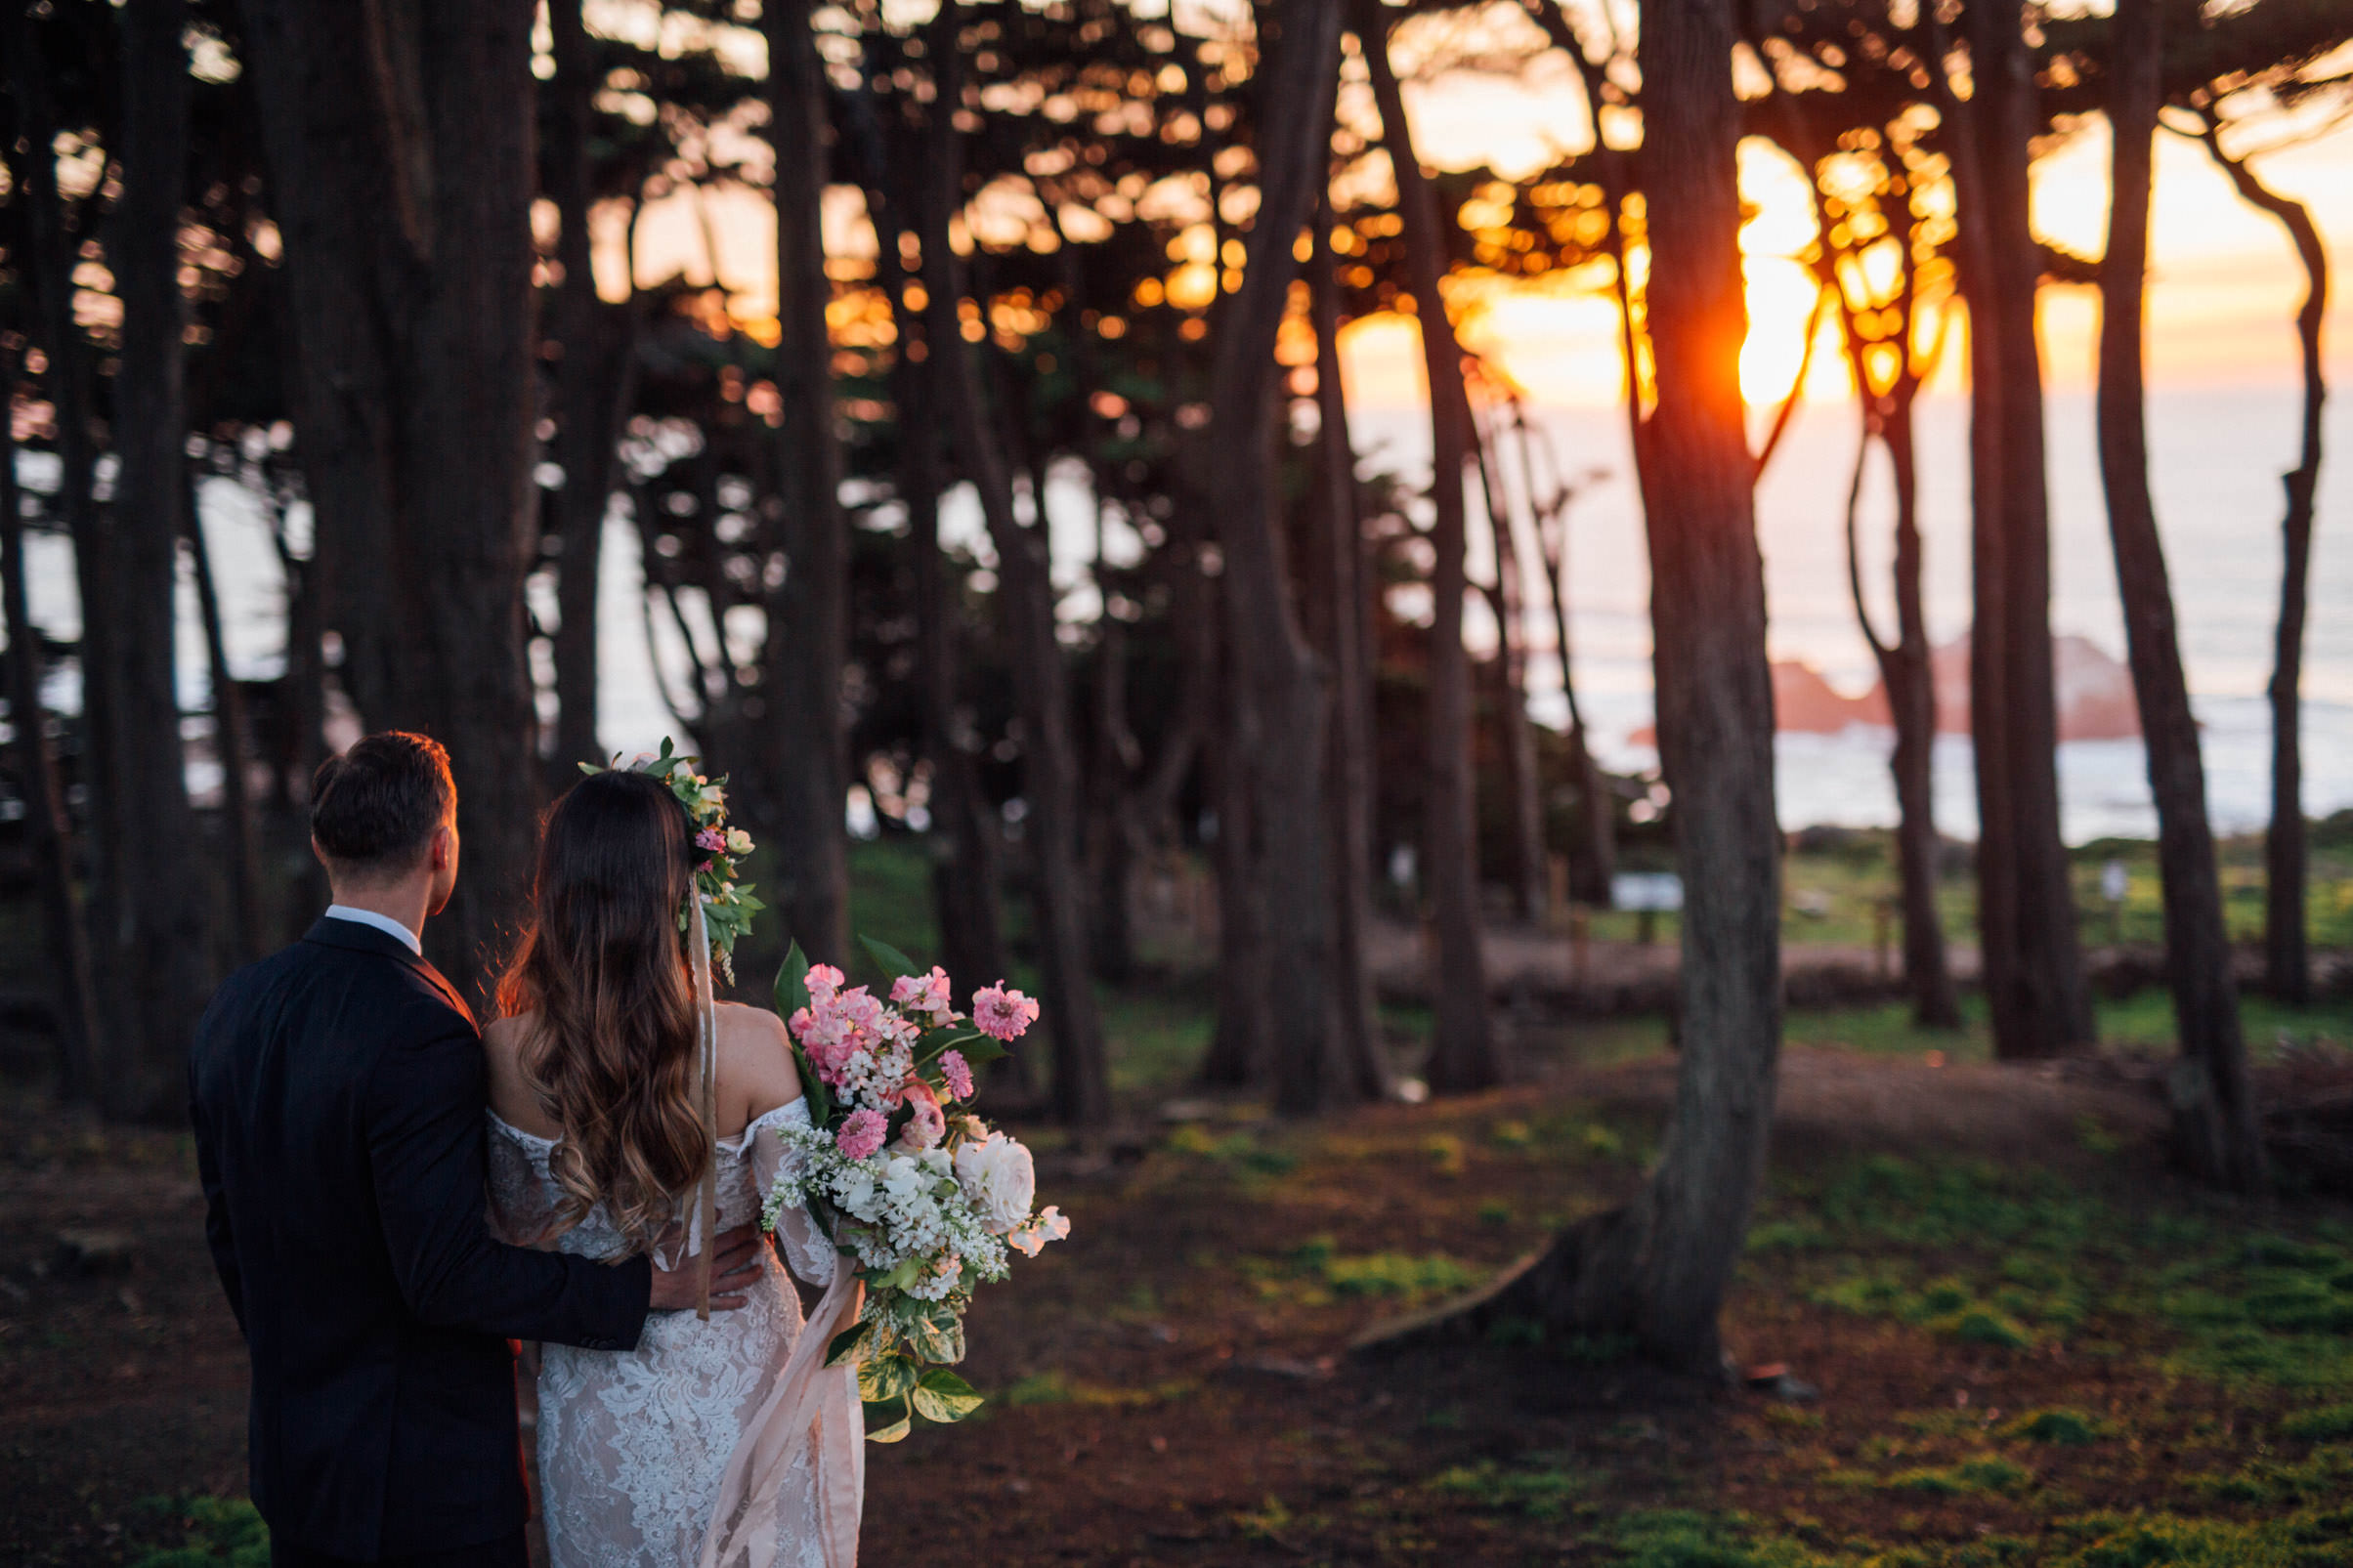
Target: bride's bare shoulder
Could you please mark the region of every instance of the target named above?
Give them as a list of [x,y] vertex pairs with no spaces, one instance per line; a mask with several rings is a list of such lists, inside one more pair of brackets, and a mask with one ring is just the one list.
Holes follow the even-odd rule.
[[779,1053],[789,1051],[790,1040],[784,1021],[774,1012],[760,1007],[722,1001],[715,1006],[718,1044],[724,1065],[726,1058],[742,1055],[762,1060],[773,1060]]
[[716,1008],[719,1076],[723,1088],[732,1090],[748,1119],[800,1096],[800,1085],[784,1021],[771,1010],[722,1001]]
[[511,1123],[535,1132],[546,1132],[536,1096],[528,1082],[522,1065],[523,1049],[538,1020],[535,1012],[496,1018],[482,1030],[492,1108]]

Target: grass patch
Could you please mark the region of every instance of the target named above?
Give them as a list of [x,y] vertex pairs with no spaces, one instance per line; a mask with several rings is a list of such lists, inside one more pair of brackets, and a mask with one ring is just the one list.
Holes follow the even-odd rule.
[[249,1501],[200,1496],[183,1499],[149,1499],[137,1509],[157,1523],[156,1533],[177,1543],[149,1550],[131,1559],[132,1568],[269,1568],[271,1553],[268,1528]]
[[1178,1380],[1146,1387],[1121,1387],[1073,1378],[1057,1368],[1023,1377],[993,1396],[993,1402],[1007,1407],[1065,1404],[1103,1408],[1133,1408],[1165,1403],[1183,1398],[1192,1391],[1192,1385]]
[[2317,1442],[2340,1441],[2353,1438],[2353,1404],[2338,1404],[2291,1414],[2281,1422],[2282,1435],[2296,1439]]
[[2109,1435],[2109,1424],[2081,1411],[2065,1408],[2051,1408],[2032,1412],[2015,1419],[2004,1425],[2002,1435],[2016,1440],[2062,1447],[2087,1446]]
[[2014,1496],[2027,1490],[2033,1484],[2033,1472],[1998,1455],[1982,1455],[1946,1466],[1919,1466],[1899,1471],[1878,1479],[1874,1484],[1881,1490],[1948,1497],[1976,1494]]
[[1442,1253],[1413,1254],[1391,1250],[1351,1256],[1340,1253],[1332,1237],[1315,1237],[1293,1250],[1277,1270],[1257,1259],[1256,1274],[1278,1294],[1283,1293],[1284,1277],[1309,1285],[1309,1305],[1317,1298],[1380,1296],[1411,1300],[1458,1293],[1478,1284],[1484,1272]]
[[1614,1551],[1624,1568],[1834,1568],[1855,1559],[1826,1554],[1788,1537],[1762,1532],[1742,1516],[1681,1510],[1642,1510],[1623,1515],[1596,1539]]
[[1515,1512],[1538,1519],[1557,1519],[1565,1514],[1589,1487],[1588,1478],[1544,1456],[1532,1456],[1523,1464],[1504,1465],[1491,1461],[1450,1467],[1431,1479],[1428,1487],[1440,1495],[1463,1499],[1487,1511]]

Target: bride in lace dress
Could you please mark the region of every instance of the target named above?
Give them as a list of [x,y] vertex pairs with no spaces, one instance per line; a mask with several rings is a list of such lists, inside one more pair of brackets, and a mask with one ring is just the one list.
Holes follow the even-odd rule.
[[[724,1003],[716,1009],[716,1147],[710,1146],[695,1104],[697,1017],[677,920],[697,858],[686,814],[660,781],[624,770],[585,778],[550,814],[539,851],[534,923],[500,988],[501,1017],[485,1032],[492,1106],[489,1123],[492,1221],[508,1240],[603,1259],[647,1250],[661,1268],[692,1267],[705,1242],[695,1201],[707,1161],[715,1164],[718,1230],[751,1222],[787,1155],[780,1130],[809,1123],[782,1021],[765,1011]],[[861,1414],[849,1376],[818,1374],[817,1398],[777,1399],[804,1325],[799,1295],[767,1247],[740,1310],[650,1316],[638,1346],[620,1353],[545,1345],[539,1374],[537,1450],[541,1504],[554,1568],[678,1568],[701,1561],[719,1514],[713,1557],[723,1568],[845,1568],[853,1560],[864,1469]],[[794,1272],[819,1287],[833,1282],[836,1257],[799,1210],[787,1210],[778,1233]]]

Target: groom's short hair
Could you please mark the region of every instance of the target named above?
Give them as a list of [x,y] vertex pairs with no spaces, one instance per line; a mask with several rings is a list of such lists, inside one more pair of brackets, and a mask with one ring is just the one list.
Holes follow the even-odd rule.
[[318,845],[334,865],[359,873],[403,872],[416,865],[433,833],[455,810],[456,792],[446,749],[432,738],[394,730],[364,737],[341,755],[328,758],[316,773],[312,794],[311,828]]

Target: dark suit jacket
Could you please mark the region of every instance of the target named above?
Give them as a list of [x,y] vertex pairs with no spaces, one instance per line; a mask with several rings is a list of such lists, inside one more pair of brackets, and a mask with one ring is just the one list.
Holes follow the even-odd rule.
[[200,1022],[191,1060],[191,1099],[212,1254],[251,1353],[250,1479],[254,1502],[278,1540],[363,1561],[475,1545],[519,1531],[526,1517],[509,1335],[609,1350],[634,1346],[648,1307],[651,1266],[642,1255],[614,1266],[496,1244],[486,1231],[485,1068],[479,1035],[462,1001],[435,970],[395,938],[359,922],[321,918],[297,945],[230,976]]

